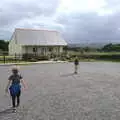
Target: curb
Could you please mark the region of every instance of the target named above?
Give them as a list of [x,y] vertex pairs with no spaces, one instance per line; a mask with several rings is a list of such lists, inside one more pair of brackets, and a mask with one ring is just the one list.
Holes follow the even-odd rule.
[[44,61],[40,62],[33,62],[19,63],[10,63],[0,64],[0,66],[5,66],[18,65],[26,65],[39,64],[48,64],[61,63],[67,63],[67,61]]

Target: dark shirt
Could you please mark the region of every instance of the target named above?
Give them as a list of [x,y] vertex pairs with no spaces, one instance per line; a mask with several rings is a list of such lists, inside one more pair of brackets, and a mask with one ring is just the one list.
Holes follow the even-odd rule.
[[22,76],[18,74],[14,74],[12,75],[7,79],[10,80],[12,81],[12,84],[20,84],[20,80],[22,79]]
[[76,65],[80,64],[79,63],[78,59],[75,59],[74,64]]

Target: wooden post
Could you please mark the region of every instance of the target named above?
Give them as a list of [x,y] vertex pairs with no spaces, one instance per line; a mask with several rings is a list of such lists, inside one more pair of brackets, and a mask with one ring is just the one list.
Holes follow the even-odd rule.
[[6,61],[5,60],[5,53],[3,56],[4,63],[4,65]]
[[3,57],[4,65],[6,62],[6,54],[4,50],[3,52]]
[[15,64],[16,62],[16,52],[15,54]]

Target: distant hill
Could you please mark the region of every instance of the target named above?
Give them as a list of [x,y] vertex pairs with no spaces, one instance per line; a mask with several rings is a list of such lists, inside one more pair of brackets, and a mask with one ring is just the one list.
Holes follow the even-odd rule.
[[72,47],[70,48],[77,47],[89,47],[96,48],[100,48],[109,43],[87,43],[89,44],[85,43],[71,43],[67,45],[69,46],[67,47]]

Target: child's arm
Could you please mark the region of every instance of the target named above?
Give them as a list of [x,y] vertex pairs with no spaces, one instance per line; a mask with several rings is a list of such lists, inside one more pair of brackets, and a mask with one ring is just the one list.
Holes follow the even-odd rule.
[[22,79],[21,78],[21,82],[25,89],[26,87],[27,89],[27,86],[24,80]]
[[8,92],[8,89],[11,83],[11,80],[9,80],[5,90],[5,92]]

